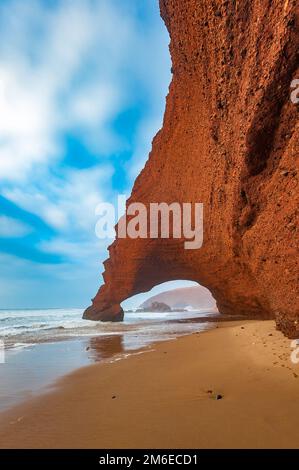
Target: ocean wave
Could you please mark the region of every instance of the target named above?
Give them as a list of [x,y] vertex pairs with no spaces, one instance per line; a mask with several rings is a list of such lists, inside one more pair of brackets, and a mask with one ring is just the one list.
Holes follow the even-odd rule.
[[181,333],[189,332],[200,327],[187,322],[197,317],[199,318],[209,313],[207,311],[197,312],[170,312],[165,314],[134,312],[126,314],[124,322],[117,323],[111,322],[104,323],[100,322],[94,322],[82,319],[82,309],[68,310],[62,309],[60,310],[45,310],[17,311],[11,312],[7,310],[0,312],[0,336],[6,343],[15,344],[31,344],[43,342],[56,341],[72,338],[99,336],[109,336],[122,335],[131,343],[137,341],[137,336],[147,343],[150,337],[158,340],[163,336],[171,337],[176,336]]

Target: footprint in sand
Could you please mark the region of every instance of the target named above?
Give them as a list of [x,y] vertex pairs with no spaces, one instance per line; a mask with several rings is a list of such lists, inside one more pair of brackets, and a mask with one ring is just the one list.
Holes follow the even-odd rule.
[[22,421],[24,418],[23,416],[19,417],[14,421],[11,421],[10,423],[11,425],[16,424]]

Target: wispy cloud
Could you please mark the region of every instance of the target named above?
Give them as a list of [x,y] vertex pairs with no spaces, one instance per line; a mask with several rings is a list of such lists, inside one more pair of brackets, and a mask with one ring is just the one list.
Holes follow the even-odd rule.
[[13,218],[2,215],[0,215],[0,237],[8,238],[21,237],[26,235],[31,232],[32,229],[26,224]]
[[102,201],[105,196],[109,198],[110,179],[114,169],[106,164],[93,168],[78,170],[74,170],[68,169],[63,172],[63,177],[52,175],[48,179],[46,175],[39,181],[31,181],[29,185],[25,184],[13,185],[15,186],[5,188],[1,191],[5,197],[24,209],[34,214],[38,215],[51,226],[61,231],[71,231],[73,234],[80,229],[87,231],[90,233],[95,224],[95,218],[94,210],[97,204]]
[[[94,266],[93,259],[98,259],[97,264],[106,256],[104,243],[99,243],[94,234],[95,217],[94,210],[99,201],[115,199],[115,194],[124,184],[129,191],[135,175],[145,162],[153,135],[161,125],[165,97],[170,77],[170,67],[167,47],[168,37],[158,13],[158,5],[151,0],[116,0],[58,0],[54,2],[43,0],[8,0],[0,3],[0,172],[1,195],[27,213],[33,214],[42,220],[54,232],[51,239],[41,231],[27,243],[34,244],[34,249],[45,253],[62,255],[71,263],[63,268],[65,274],[69,270],[74,276],[72,260],[76,258],[79,270],[80,262]],[[11,238],[36,230],[27,220],[13,221],[9,225]],[[116,126],[117,118],[132,108],[138,109],[135,126],[126,120],[122,129]],[[0,219],[0,233],[9,233],[7,219]],[[69,156],[68,142],[70,137],[78,143]],[[15,256],[22,256],[22,250],[18,249]],[[9,254],[14,249],[10,243]],[[94,286],[99,282],[95,276]]]

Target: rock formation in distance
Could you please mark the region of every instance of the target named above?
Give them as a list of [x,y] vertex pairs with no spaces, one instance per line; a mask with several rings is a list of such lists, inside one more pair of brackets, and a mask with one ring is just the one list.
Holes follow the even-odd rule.
[[298,152],[299,148],[298,107],[290,98],[292,80],[299,78],[298,57],[299,50],[297,4],[296,0],[218,0],[160,0],[160,9],[171,38],[170,47],[173,77],[167,98],[163,126],[154,139],[149,159],[134,185],[129,202],[202,202],[204,206],[204,244],[199,250],[186,250],[181,239],[117,239],[109,248],[109,259],[105,262],[104,283],[84,314],[85,318],[97,320],[121,320],[124,314],[119,304],[128,297],[148,290],[162,282],[178,279],[193,280],[208,288],[216,300],[219,311],[224,314],[243,314],[249,317],[275,318],[278,328],[290,337],[299,338],[298,273]]
[[172,311],[171,307],[167,304],[163,302],[155,301],[152,302],[142,307],[141,305],[137,310],[137,312],[141,311],[142,312],[154,312],[158,313],[165,312],[170,312]]
[[189,307],[195,310],[200,309],[209,309],[216,308],[215,301],[209,291],[205,288],[201,286],[194,286],[190,287],[185,287],[172,289],[152,296],[140,305],[141,308],[148,307],[154,302],[162,302],[167,304],[174,310],[177,308],[184,308]]

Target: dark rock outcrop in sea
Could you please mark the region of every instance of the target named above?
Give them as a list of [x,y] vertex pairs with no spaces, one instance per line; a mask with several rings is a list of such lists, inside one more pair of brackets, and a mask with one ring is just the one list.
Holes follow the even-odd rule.
[[105,263],[104,282],[84,317],[99,320],[122,320],[123,314],[120,303],[125,299],[165,281],[183,279],[197,281],[208,288],[216,300],[219,311],[224,314],[243,314],[249,317],[275,318],[278,328],[290,337],[299,337],[298,276],[298,154],[299,147],[298,106],[290,98],[292,80],[299,78],[298,59],[298,19],[295,0],[241,0],[237,1],[185,0],[160,0],[161,15],[170,33],[173,77],[168,94],[163,126],[154,139],[149,159],[134,185],[129,202],[204,202],[204,244],[199,250],[185,250],[182,240],[150,239],[118,239],[109,248],[110,257]]
[[156,302],[154,301],[149,305],[142,307],[138,308],[137,311],[138,312],[158,312],[156,313],[163,312],[171,312],[172,310],[170,306],[162,302]]

